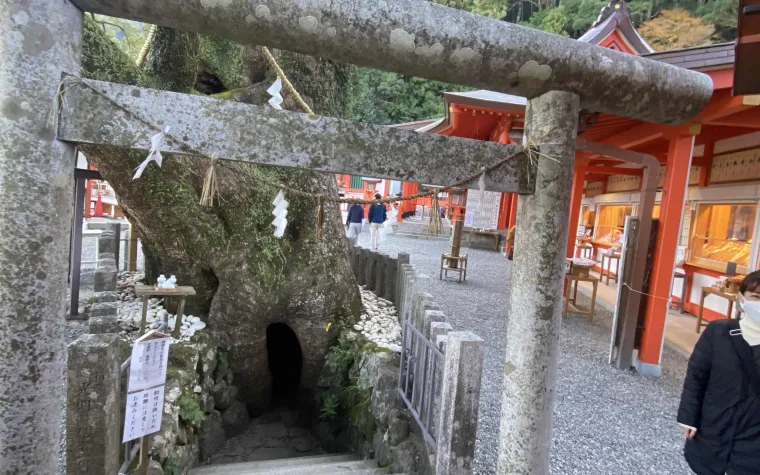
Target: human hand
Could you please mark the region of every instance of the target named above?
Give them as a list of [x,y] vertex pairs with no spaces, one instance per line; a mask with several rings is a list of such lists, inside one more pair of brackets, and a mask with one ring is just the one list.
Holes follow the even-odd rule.
[[694,438],[696,434],[696,430],[692,428],[688,427],[682,427],[684,434],[684,436],[688,439],[692,439]]

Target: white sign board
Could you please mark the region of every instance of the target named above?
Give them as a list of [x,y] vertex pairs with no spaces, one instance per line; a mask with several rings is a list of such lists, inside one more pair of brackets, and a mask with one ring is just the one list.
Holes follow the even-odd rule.
[[501,192],[484,191],[482,202],[480,198],[480,192],[471,190],[467,193],[466,210],[466,214],[473,213],[472,224],[468,225],[465,216],[465,226],[468,226],[480,229],[486,229],[493,230],[497,229],[501,198]]
[[159,431],[163,414],[164,396],[169,349],[171,338],[167,335],[155,331],[151,331],[136,341],[133,347],[131,356],[126,411],[124,425],[123,442],[133,440]]
[[127,399],[125,423],[124,425],[123,442],[133,440],[159,431],[160,429],[163,412],[164,400],[164,384],[154,388],[135,392],[128,394]]
[[469,211],[465,213],[464,222],[464,226],[468,227],[472,227],[474,223],[474,215],[475,215],[474,211]]
[[162,338],[147,339],[142,341],[135,341],[132,353],[128,388],[128,392],[132,392],[146,389],[165,384],[169,349],[170,337]]

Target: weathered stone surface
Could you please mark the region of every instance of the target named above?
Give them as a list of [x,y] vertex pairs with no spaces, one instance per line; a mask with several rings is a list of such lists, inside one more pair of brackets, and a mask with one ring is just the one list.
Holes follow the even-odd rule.
[[244,432],[249,422],[249,415],[245,404],[239,401],[237,401],[224,411],[222,415],[222,419],[224,431],[227,438],[230,438]]
[[356,385],[361,389],[370,389],[376,386],[379,380],[381,371],[385,368],[389,368],[391,357],[389,353],[381,352],[383,353],[369,353],[364,355],[359,363],[359,373]]
[[496,474],[519,473],[548,473],[551,432],[556,384],[556,372],[559,347],[570,195],[573,181],[577,118],[579,106],[578,97],[570,93],[552,92],[530,100],[527,108],[525,138],[539,145],[553,160],[539,159],[537,181],[537,194],[533,196],[520,196],[515,241],[516,254],[512,269],[507,328],[499,454]]
[[214,411],[208,415],[202,423],[198,433],[198,442],[199,456],[201,461],[207,460],[223,445],[226,439],[225,432],[223,426],[222,416],[219,411]]
[[100,303],[117,302],[119,293],[116,291],[106,291],[102,292],[97,292],[93,294],[93,303]]
[[0,360],[7,363],[0,365],[0,459],[1,471],[11,474],[55,474],[59,472],[59,449],[61,438],[60,412],[65,391],[62,383],[66,354],[64,322],[73,204],[75,150],[73,145],[57,141],[55,124],[49,121],[62,71],[78,74],[83,13],[69,2],[51,2],[47,0],[12,0],[2,2],[0,21],[0,172],[0,281]]
[[607,49],[529,28],[418,0],[397,0],[393,2],[367,2],[356,0],[312,0],[307,3],[288,0],[271,0],[258,7],[245,0],[228,0],[222,4],[201,1],[189,4],[182,0],[126,0],[119,2],[108,0],[74,0],[75,4],[85,10],[217,36],[225,36],[244,44],[264,44],[274,47],[404,74],[534,98],[551,90],[568,91],[581,96],[581,105],[586,109],[626,116],[650,122],[681,123],[694,116],[710,100],[713,82],[707,76],[667,64]]
[[397,396],[397,386],[398,370],[394,370],[388,367],[383,367],[379,372],[378,377],[373,389],[371,399],[371,407],[372,413],[379,424],[387,425],[389,421],[389,414],[394,410],[402,408],[402,402]]
[[97,303],[94,303],[91,309],[91,316],[99,317],[100,316],[113,316],[114,320],[118,312],[118,308],[119,306],[118,302],[101,302]]
[[[392,462],[391,469],[393,473],[419,473],[422,465],[421,457],[423,456],[418,443],[411,439],[408,439],[392,449]],[[436,472],[439,473],[447,473],[445,472]]]
[[391,462],[391,449],[388,443],[387,434],[385,430],[378,428],[375,432],[373,438],[373,443],[374,459],[380,468],[387,467]]
[[191,467],[197,464],[199,460],[205,460],[199,456],[200,450],[200,442],[198,438],[195,441],[187,445],[177,447],[175,451],[171,456],[172,459],[178,467],[182,467],[184,471],[187,470]]
[[[185,137],[184,142],[194,149],[226,159],[248,161],[259,164],[307,168],[318,171],[368,176],[404,181],[408,180],[445,185],[457,184],[463,178],[475,175],[483,168],[507,161],[486,175],[486,189],[494,191],[532,193],[533,187],[527,178],[531,167],[520,152],[521,147],[491,142],[428,134],[326,117],[315,118],[302,114],[193,95],[183,95],[124,85],[86,80],[84,85],[76,86],[68,91],[59,133],[62,140],[98,145],[111,145],[132,149],[149,150],[152,128],[115,105],[112,100],[139,114],[150,122],[157,123],[172,117],[171,137]],[[166,141],[165,152],[188,153],[187,147],[173,141]],[[291,141],[261,140],[253,137],[272,137],[286,132]],[[468,188],[478,188],[478,182],[477,178],[461,185]],[[106,132],[101,125],[93,128],[91,124],[109,124]],[[228,136],[240,137],[236,140],[223,140]],[[427,160],[428,156],[436,156],[436,161]],[[462,155],[470,159],[461,161]]]
[[86,475],[94,473],[116,473],[119,467],[120,427],[120,366],[118,346],[118,334],[98,335],[84,334],[68,346],[68,359],[66,455],[67,464],[66,473],[73,475]]
[[118,333],[120,330],[116,315],[110,315],[108,316],[90,316],[88,323],[88,329],[89,333],[96,334]]
[[389,442],[391,446],[395,446],[406,440],[409,435],[410,421],[405,417],[400,415],[394,418],[390,418],[388,433]]
[[477,430],[479,401],[483,363],[484,340],[470,332],[449,332],[446,337],[446,343],[440,407],[438,421],[438,437],[435,450],[437,471],[453,475],[466,475],[472,473],[475,451],[475,446]]
[[232,406],[236,401],[238,391],[237,387],[228,385],[225,380],[214,385],[212,391],[212,396],[214,400],[215,407],[220,410],[225,410]]
[[95,271],[94,278],[94,291],[97,292],[116,291],[118,272],[114,266],[101,266]]

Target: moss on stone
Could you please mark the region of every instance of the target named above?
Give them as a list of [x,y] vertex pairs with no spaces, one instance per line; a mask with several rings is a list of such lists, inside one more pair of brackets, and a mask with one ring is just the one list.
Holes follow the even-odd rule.
[[202,66],[219,79],[227,90],[235,89],[240,87],[243,81],[244,67],[244,47],[238,43],[228,39],[209,36],[199,36],[199,58]]
[[84,19],[83,38],[83,50],[81,63],[83,76],[88,78],[124,84],[137,85],[145,83],[145,77],[143,73],[129,58],[109,37],[91,17],[86,15]]

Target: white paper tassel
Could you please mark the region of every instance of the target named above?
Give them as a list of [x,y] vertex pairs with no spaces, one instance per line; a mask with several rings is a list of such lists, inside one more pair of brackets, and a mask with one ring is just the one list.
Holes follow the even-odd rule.
[[166,134],[170,131],[170,127],[167,126],[163,131],[156,134],[151,137],[151,148],[148,156],[135,170],[135,175],[133,176],[133,180],[140,178],[143,172],[147,167],[151,161],[155,161],[158,166],[162,167],[162,156],[160,150],[164,143]]
[[275,217],[272,223],[275,227],[274,236],[279,238],[283,237],[285,229],[287,225],[287,208],[289,204],[284,195],[284,193],[281,189],[276,196],[272,203],[274,206],[272,213]]
[[276,81],[268,88],[267,93],[272,96],[268,102],[274,109],[279,110],[283,110],[281,106],[283,99],[281,95],[282,83],[281,79],[278,77]]

